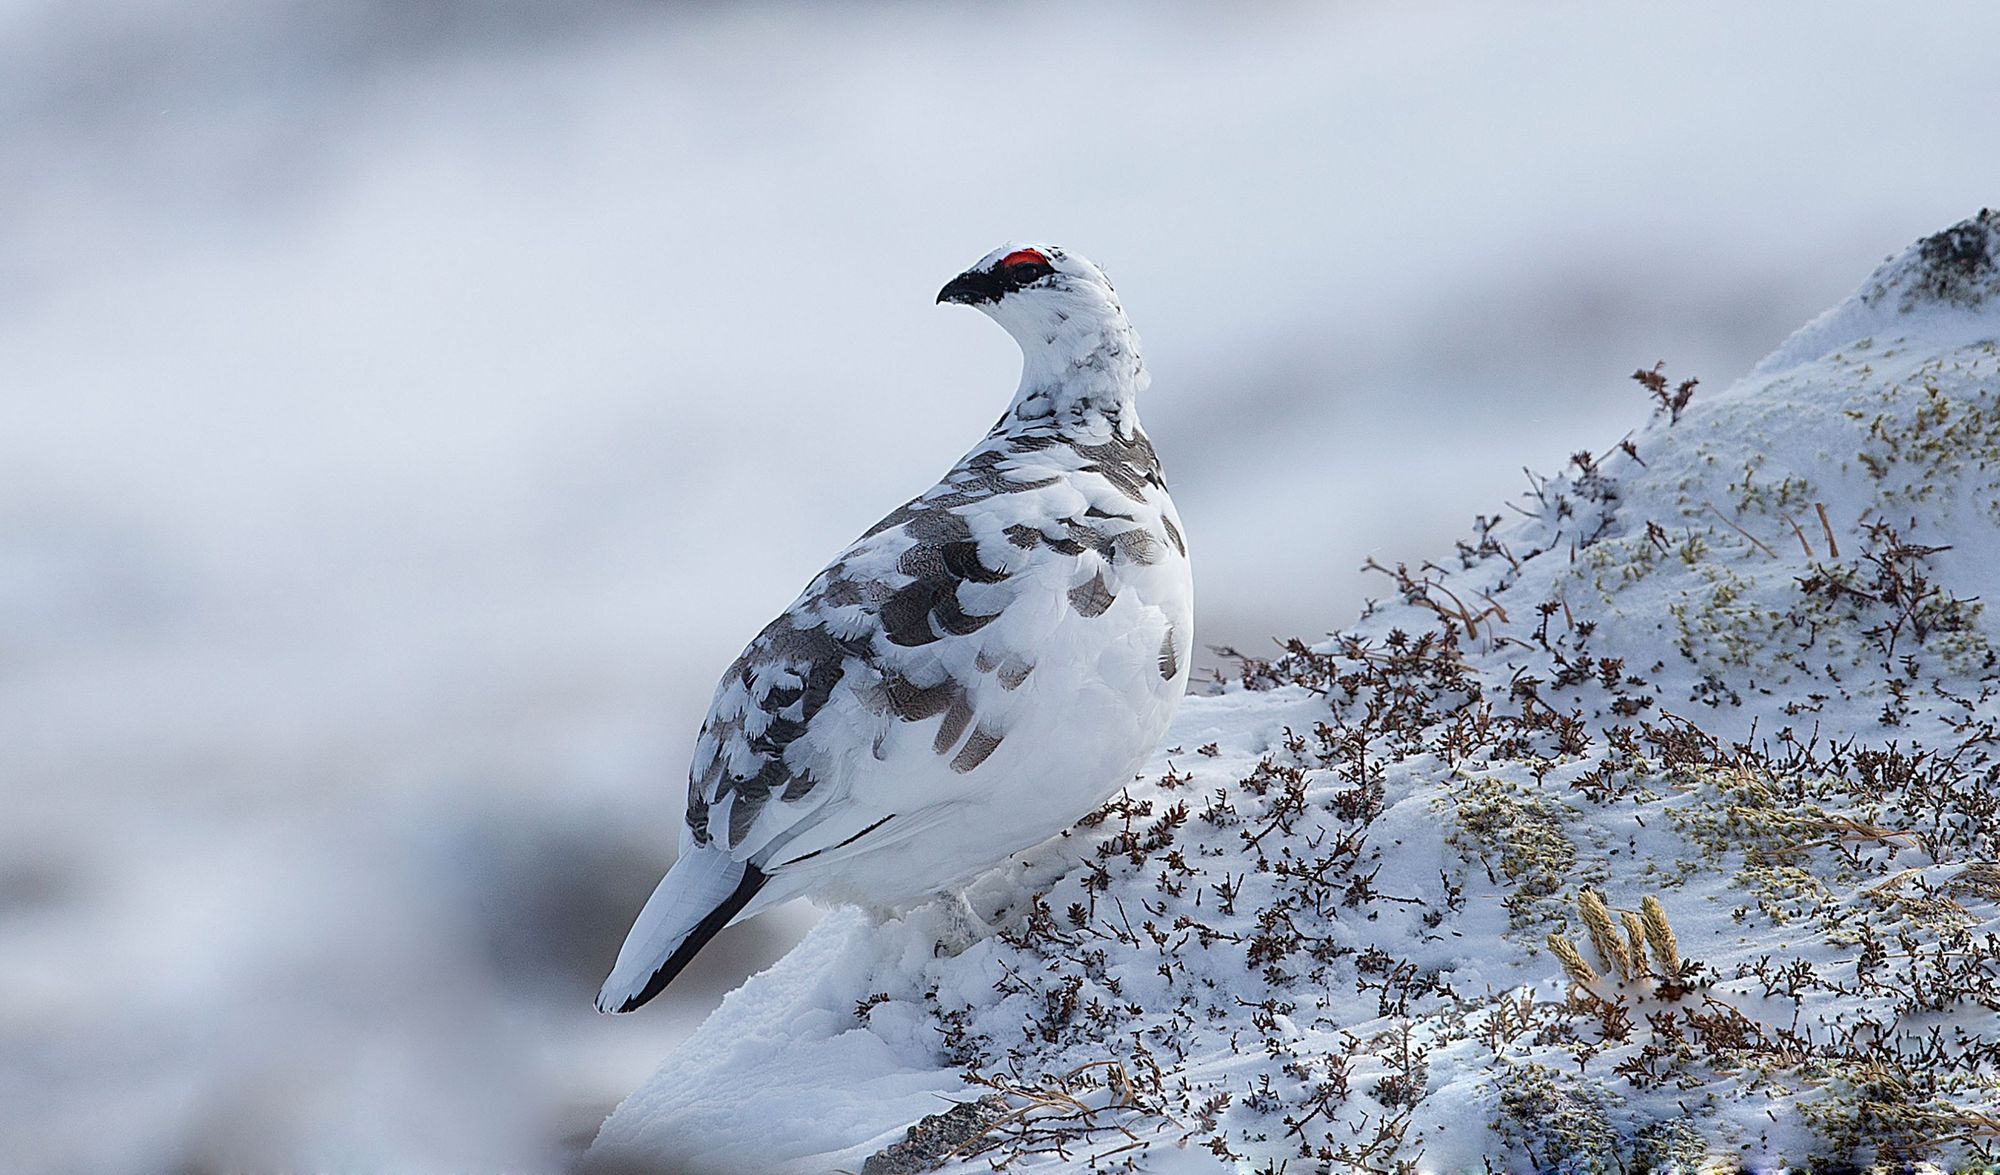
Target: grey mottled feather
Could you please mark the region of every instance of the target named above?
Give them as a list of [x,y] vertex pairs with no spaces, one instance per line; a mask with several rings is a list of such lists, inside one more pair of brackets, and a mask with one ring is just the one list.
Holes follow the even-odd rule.
[[[698,742],[690,777],[688,824],[698,844],[722,837],[728,847],[738,846],[769,804],[811,800],[817,780],[788,753],[843,682],[875,712],[911,723],[944,715],[932,747],[955,771],[970,772],[991,755],[1003,736],[979,728],[967,683],[935,678],[934,659],[904,665],[908,650],[975,634],[1001,614],[969,611],[959,595],[962,585],[1002,585],[1011,573],[984,561],[963,511],[995,498],[1042,489],[1061,479],[1045,470],[1054,462],[1076,473],[1097,473],[1120,494],[1139,503],[1163,483],[1154,449],[1143,433],[1097,445],[1082,445],[1050,427],[1026,429],[1004,422],[933,489],[888,514],[817,577],[793,606],[761,632],[725,674]],[[1074,559],[1092,551],[1107,561],[1156,562],[1161,542],[1126,513],[1093,507],[1082,521],[1068,515],[1015,524],[1004,531],[1011,545],[1024,551],[1042,548]],[[1070,603],[1085,617],[1101,615],[1116,598],[1101,571],[1070,592]],[[978,664],[1006,689],[1019,688],[1034,665],[1012,654]],[[1175,661],[1170,638],[1160,654],[1163,674]],[[885,565],[880,554],[886,542],[902,549]],[[1169,520],[1165,536],[1178,550],[1182,539]],[[717,811],[727,804],[727,820],[718,826]]]

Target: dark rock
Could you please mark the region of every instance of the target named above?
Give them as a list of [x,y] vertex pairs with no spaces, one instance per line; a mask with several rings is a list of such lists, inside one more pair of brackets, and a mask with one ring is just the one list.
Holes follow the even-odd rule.
[[1011,1112],[1006,1099],[991,1093],[975,1102],[960,1103],[945,1111],[925,1117],[907,1130],[904,1140],[870,1156],[862,1166],[862,1175],[914,1175],[939,1169],[950,1159],[956,1157],[972,1142]]

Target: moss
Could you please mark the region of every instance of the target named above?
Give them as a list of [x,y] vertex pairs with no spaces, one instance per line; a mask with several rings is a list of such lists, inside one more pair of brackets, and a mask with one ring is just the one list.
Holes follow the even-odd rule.
[[1526,1155],[1537,1171],[1571,1173],[1575,1175],[1613,1175],[1625,1169],[1619,1158],[1619,1136],[1608,1115],[1615,1096],[1594,1083],[1588,1084],[1547,1065],[1533,1062],[1507,1066],[1498,1077],[1500,1118],[1493,1124],[1500,1137]]
[[1662,548],[1642,535],[1631,535],[1601,541],[1580,554],[1580,562],[1605,603],[1611,604],[1614,591],[1643,581],[1661,566],[1663,555]]
[[1446,841],[1469,858],[1478,857],[1490,873],[1496,872],[1514,887],[1506,901],[1511,926],[1518,930],[1565,917],[1553,901],[1544,909],[1544,899],[1552,899],[1579,876],[1577,848],[1566,833],[1576,811],[1505,777],[1461,775],[1449,787],[1459,832],[1449,835]]
[[[1908,1076],[1872,1062],[1836,1066],[1831,1072],[1822,1097],[1799,1103],[1800,1116],[1820,1135],[1825,1153],[1871,1163],[1881,1170],[1908,1170],[1916,1160],[1937,1157],[1936,1141],[1980,1126],[1944,1096],[1944,1088],[1919,1089]],[[1993,1096],[1990,1082],[1984,1090],[1965,1089],[1963,1082],[1948,1082],[1961,1097]],[[1991,1170],[1984,1167],[1966,1167],[1970,1170]]]
[[1774,633],[1781,632],[1785,621],[1784,613],[1760,603],[1754,584],[1724,564],[1709,560],[1693,567],[1698,581],[1668,607],[1676,626],[1680,653],[1691,663],[1705,671],[1748,670],[1766,677],[1773,659]]
[[[1956,396],[1940,387],[1937,377],[1941,372],[1937,361],[1916,373],[1911,383],[1886,383],[1846,415],[1863,429],[1863,445],[1855,457],[1877,486],[1879,512],[1930,505],[1950,507],[1967,502],[1978,504],[1990,520],[2000,520],[2000,396],[1990,386]],[[1992,375],[1996,370],[1991,343],[1960,351],[1954,358],[1975,375]],[[1961,382],[1969,372],[1955,371],[1953,383]]]
[[1703,1169],[1711,1151],[1700,1131],[1690,1122],[1677,1120],[1651,1123],[1635,1133],[1632,1156],[1626,1170],[1647,1175],[1698,1175]]
[[1793,511],[1809,510],[1821,495],[1812,482],[1796,474],[1789,474],[1773,479],[1758,480],[1758,476],[1767,461],[1763,453],[1756,453],[1745,459],[1741,474],[1727,485],[1727,489],[1734,501],[1737,515],[1758,515],[1774,517]]
[[[1802,918],[1812,920],[1822,931],[1833,932],[1857,912],[1838,901],[1834,881],[1843,893],[1874,873],[1857,870],[1832,850],[1845,830],[1871,822],[1876,810],[1870,806],[1855,812],[1836,812],[1792,794],[1781,795],[1770,780],[1745,770],[1701,770],[1690,773],[1696,785],[1683,805],[1669,811],[1670,820],[1712,865],[1736,859],[1735,881],[1773,925],[1783,925]],[[1821,790],[1839,791],[1838,783],[1822,782]]]

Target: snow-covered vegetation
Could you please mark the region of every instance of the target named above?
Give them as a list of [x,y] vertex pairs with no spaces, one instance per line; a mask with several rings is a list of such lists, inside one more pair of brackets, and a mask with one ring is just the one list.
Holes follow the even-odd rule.
[[1573,461],[1434,562],[1381,568],[1385,596],[1347,629],[1239,668],[1187,706],[1152,770],[1071,833],[984,879],[971,896],[1005,928],[954,957],[940,953],[938,906],[879,923],[855,910],[828,917],[787,959],[746,983],[603,1127],[592,1156],[607,1169],[740,1170],[1546,1171],[1984,1168],[2000,1158],[2000,637],[1981,600],[2000,573],[2000,214],[1988,212],[1917,243],[1725,391],[1653,369],[1633,377],[1652,418]]

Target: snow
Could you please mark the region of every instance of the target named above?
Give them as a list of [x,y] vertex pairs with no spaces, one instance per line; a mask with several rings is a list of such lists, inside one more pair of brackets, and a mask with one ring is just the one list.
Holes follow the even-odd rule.
[[[999,1093],[1013,1110],[959,1145],[951,1170],[1350,1170],[1683,1170],[1726,1159],[1759,1171],[1830,1162],[1992,1162],[2000,1088],[2000,629],[1976,598],[2000,573],[2000,215],[1989,212],[1913,245],[1725,391],[1697,388],[1681,413],[1661,408],[1617,445],[1535,485],[1511,524],[1479,527],[1458,556],[1400,574],[1399,594],[1324,642],[1244,667],[1239,681],[1188,701],[1156,762],[1098,817],[974,885],[973,904],[1005,928],[954,957],[940,952],[938,906],[879,924],[852,910],[832,915],[775,968],[746,982],[603,1126],[589,1158],[607,1169],[853,1171],[945,1105]],[[1594,942],[1590,919],[1607,905],[1609,934]]]

